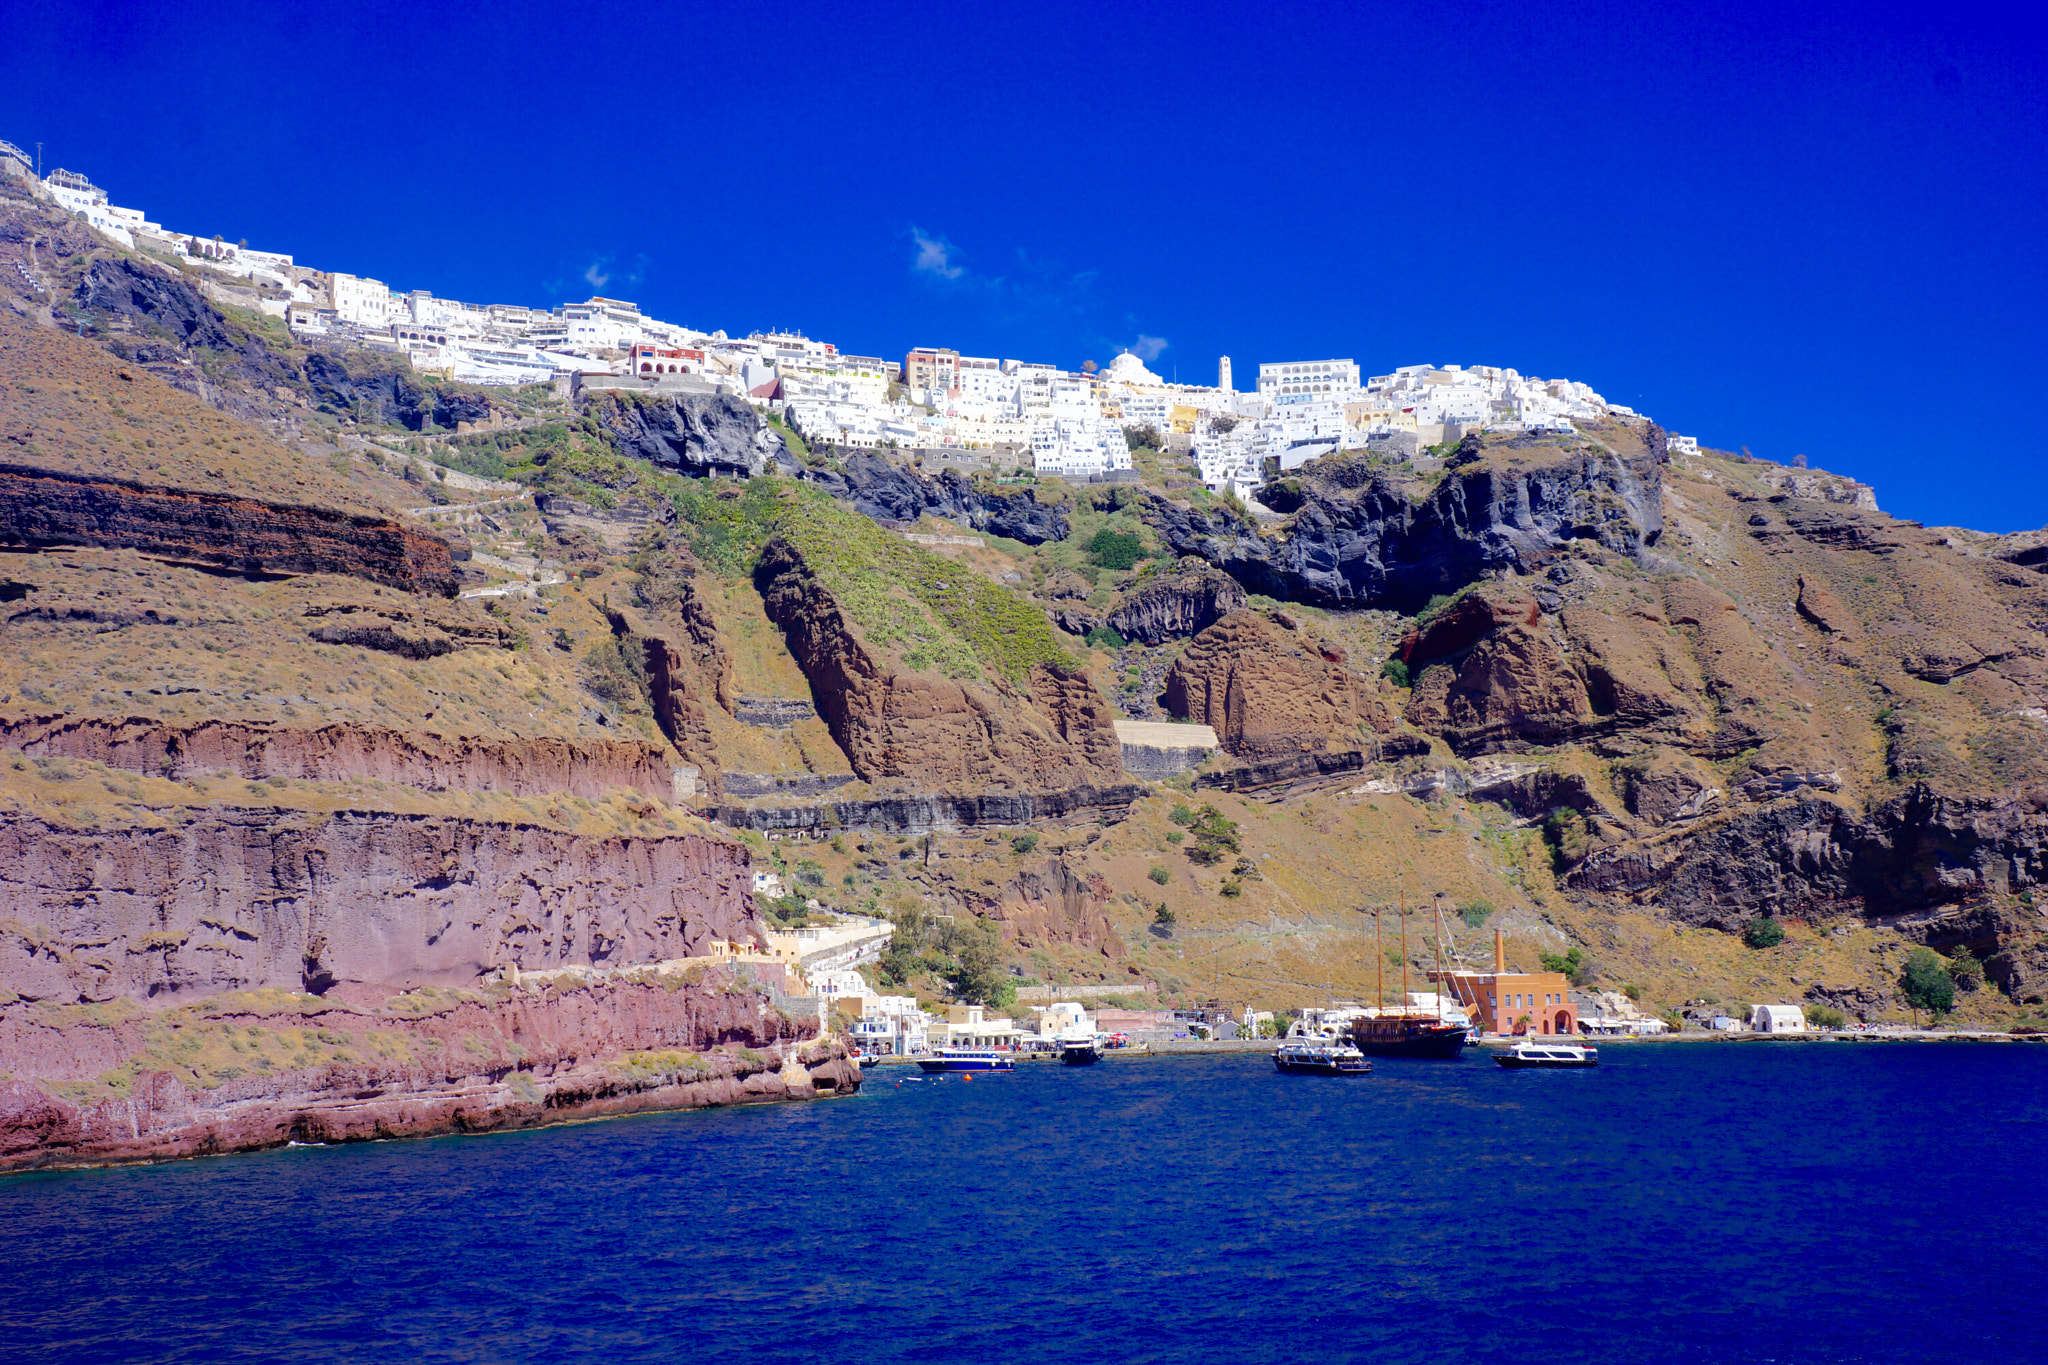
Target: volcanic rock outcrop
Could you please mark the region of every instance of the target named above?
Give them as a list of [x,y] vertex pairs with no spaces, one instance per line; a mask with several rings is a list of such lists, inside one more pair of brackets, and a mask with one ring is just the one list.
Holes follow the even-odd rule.
[[1125,639],[1149,645],[1191,637],[1245,605],[1246,593],[1238,581],[1195,560],[1182,565],[1179,572],[1147,581],[1127,594],[1108,615],[1105,623]]
[[1534,571],[1580,540],[1631,558],[1658,542],[1662,530],[1659,455],[1639,434],[1620,429],[1602,434],[1607,445],[1526,437],[1482,447],[1475,439],[1438,485],[1419,500],[1395,474],[1355,457],[1326,456],[1286,482],[1261,491],[1261,500],[1293,517],[1279,535],[1265,535],[1233,516],[1183,507],[1152,494],[1144,514],[1176,553],[1198,555],[1261,594],[1326,606],[1391,606],[1410,610],[1496,570]]
[[15,464],[0,464],[0,543],[32,547],[82,545],[131,548],[150,555],[211,565],[246,573],[342,574],[409,591],[453,597],[461,583],[445,541],[410,530],[389,519],[310,506],[283,505],[217,492],[148,486],[131,480],[73,474]]
[[1061,858],[1021,870],[982,911],[994,919],[1007,939],[1023,949],[1057,943],[1068,943],[1094,949],[1112,961],[1123,959],[1128,951],[1108,915],[1115,895],[1101,874],[1077,869]]
[[1005,494],[983,486],[954,470],[945,470],[935,479],[893,464],[871,452],[850,453],[838,469],[805,470],[802,475],[871,518],[886,524],[907,525],[928,514],[965,523],[980,531],[1033,545],[1065,539],[1069,533],[1069,520],[1060,508],[1039,503],[1033,489]]
[[1359,750],[1362,738],[1370,748],[1370,733],[1394,730],[1392,716],[1367,687],[1344,667],[1344,655],[1254,612],[1240,609],[1194,636],[1167,674],[1161,703],[1176,717],[1211,726],[1229,753],[1247,760],[1272,760],[1336,749]]
[[1115,786],[1121,779],[1120,750],[1109,709],[1086,677],[1046,663],[1034,664],[1020,685],[996,675],[985,686],[913,672],[867,644],[862,632],[790,543],[777,538],[764,548],[756,577],[770,619],[783,629],[791,651],[811,684],[818,711],[862,780],[905,779],[961,790],[1049,791],[1089,784]]
[[0,816],[0,859],[10,910],[0,941],[0,985],[13,999],[59,1003],[150,999],[258,988],[319,991],[350,984],[389,991],[430,984],[467,985],[492,969],[630,965],[705,954],[712,940],[747,941],[758,936],[746,850],[698,835],[591,838],[533,826],[353,810],[317,818],[261,808],[182,813],[165,827],[76,830],[22,814]]
[[614,440],[620,453],[687,474],[760,475],[780,443],[745,402],[728,394],[663,394],[659,396],[620,392],[601,392],[589,399],[587,410]]
[[464,423],[475,424],[489,421],[493,414],[489,397],[483,392],[451,386],[425,384],[380,358],[365,357],[362,353],[315,349],[303,360],[303,381],[311,405],[320,411],[418,430],[431,426],[447,430]]
[[[859,1069],[834,1040],[817,1040],[815,1019],[791,1019],[729,967],[697,963],[636,973],[489,982],[468,990],[409,993],[372,1006],[254,991],[151,1013],[103,1011],[91,1021],[59,1011],[17,1008],[0,1013],[0,1056],[70,1093],[57,1094],[21,1079],[0,1082],[0,1171],[146,1161],[282,1146],[494,1131],[640,1112],[850,1093],[860,1086]],[[80,1099],[109,1073],[123,1076],[119,1094]]]
[[667,798],[673,790],[672,766],[661,750],[644,741],[528,736],[513,740],[452,736],[358,725],[331,725],[309,728],[239,721],[209,720],[186,724],[145,717],[99,717],[57,713],[0,719],[0,744],[27,754],[103,763],[112,768],[182,780],[201,775],[228,774],[257,781],[270,778],[338,782],[364,778],[432,791],[496,790],[516,795],[560,793],[591,798],[622,787],[655,798]]

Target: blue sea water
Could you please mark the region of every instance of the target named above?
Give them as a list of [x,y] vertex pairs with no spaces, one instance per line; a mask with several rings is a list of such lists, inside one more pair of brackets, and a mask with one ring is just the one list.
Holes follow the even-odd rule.
[[1597,1072],[1505,1072],[1475,1054],[1454,1062],[1381,1061],[1365,1080],[1279,1077],[1262,1057],[1161,1059],[929,1081],[890,1067],[852,1100],[646,1117],[507,1135],[281,1151],[153,1167],[0,1178],[0,1359],[11,1361],[974,1362],[1675,1362],[1970,1362],[2038,1356],[2048,1334],[2048,1046],[1818,1044],[1610,1046]]

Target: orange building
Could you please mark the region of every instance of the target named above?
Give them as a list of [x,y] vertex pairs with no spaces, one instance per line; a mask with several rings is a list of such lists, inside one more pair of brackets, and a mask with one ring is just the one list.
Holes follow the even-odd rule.
[[1483,1033],[1517,1035],[1529,1034],[1570,1035],[1577,1033],[1576,1009],[1569,1000],[1569,982],[1565,974],[1553,972],[1511,972],[1506,969],[1504,933],[1497,929],[1494,936],[1494,968],[1491,973],[1457,972],[1431,973],[1432,979],[1440,979],[1472,1017],[1477,1028]]

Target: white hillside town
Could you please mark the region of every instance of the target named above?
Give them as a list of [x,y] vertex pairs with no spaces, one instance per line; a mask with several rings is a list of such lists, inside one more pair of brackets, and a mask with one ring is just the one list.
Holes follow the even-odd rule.
[[[789,330],[733,337],[652,318],[632,302],[599,296],[550,308],[459,301],[357,275],[302,265],[292,256],[164,227],[139,210],[116,206],[85,175],[59,168],[42,177],[22,150],[0,141],[0,172],[21,179],[121,247],[194,268],[213,299],[277,317],[299,336],[406,357],[415,371],[461,383],[722,392],[747,399],[815,446],[915,451],[940,463],[1030,470],[1035,475],[1085,481],[1134,481],[1137,433],[1189,461],[1210,490],[1242,496],[1267,478],[1334,451],[1373,451],[1428,466],[1430,448],[1475,431],[1570,432],[1574,421],[1634,413],[1579,383],[1484,365],[1408,365],[1370,376],[1350,357],[1260,363],[1253,390],[1236,391],[1229,357],[1219,359],[1215,385],[1170,383],[1130,352],[1072,371],[1047,363],[966,355],[946,347],[916,347],[899,358],[848,352]],[[1697,452],[1696,440],[1672,434],[1673,451]]]

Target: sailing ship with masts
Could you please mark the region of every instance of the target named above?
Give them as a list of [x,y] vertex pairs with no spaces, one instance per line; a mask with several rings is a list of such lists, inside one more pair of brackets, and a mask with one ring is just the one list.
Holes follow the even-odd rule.
[[[1370,1057],[1454,1058],[1461,1055],[1469,1034],[1469,1022],[1459,1010],[1457,1019],[1452,1019],[1440,992],[1432,996],[1433,1006],[1414,1006],[1408,987],[1407,917],[1404,897],[1400,900],[1399,923],[1403,1005],[1396,1008],[1385,1007],[1385,955],[1383,941],[1383,911],[1375,908],[1376,1007],[1362,1012],[1350,1022],[1348,1035],[1351,1045]],[[1443,959],[1444,932],[1440,899],[1434,907],[1436,968],[1433,978],[1440,982],[1445,978]]]

